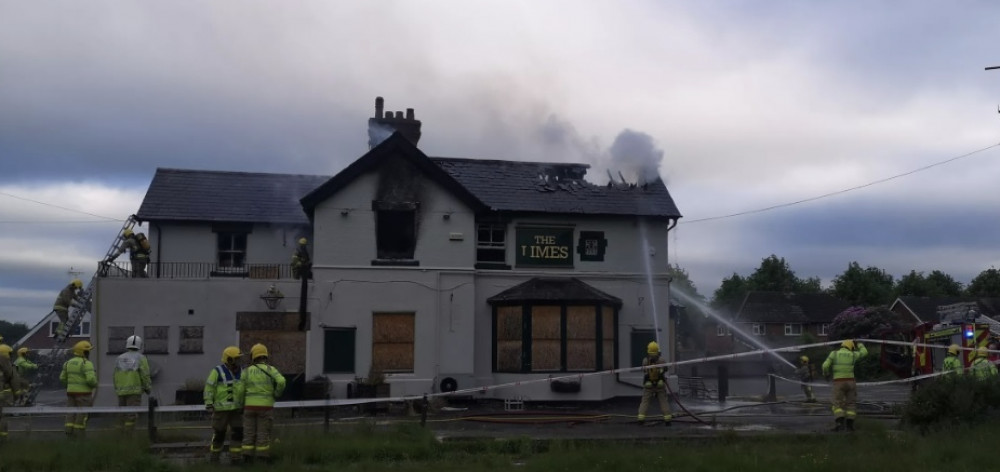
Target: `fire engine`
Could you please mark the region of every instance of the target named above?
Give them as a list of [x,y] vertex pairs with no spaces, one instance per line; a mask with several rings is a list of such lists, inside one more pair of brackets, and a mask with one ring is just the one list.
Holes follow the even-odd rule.
[[[964,348],[960,354],[964,367],[970,367],[975,357],[975,348],[988,347],[989,343],[997,341],[996,333],[1000,333],[1000,323],[979,314],[976,302],[969,302],[937,306],[938,323],[927,322],[916,325],[907,334],[913,346],[908,348],[883,349],[880,361],[881,366],[903,378],[933,373],[941,370],[947,347],[954,344]],[[940,345],[941,348],[924,346],[920,344]],[[913,362],[904,362],[905,358],[911,358]],[[991,360],[995,360],[995,355],[991,355]]]

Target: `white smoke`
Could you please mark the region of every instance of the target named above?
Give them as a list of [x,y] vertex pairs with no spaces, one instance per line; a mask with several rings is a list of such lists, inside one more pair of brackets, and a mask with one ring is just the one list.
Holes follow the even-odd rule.
[[390,126],[379,123],[373,121],[369,121],[368,129],[369,141],[369,149],[373,148],[392,135],[396,130]]
[[665,153],[657,147],[652,137],[645,133],[625,128],[615,139],[609,150],[611,158],[611,168],[622,174],[629,183],[646,184],[660,179],[659,166]]

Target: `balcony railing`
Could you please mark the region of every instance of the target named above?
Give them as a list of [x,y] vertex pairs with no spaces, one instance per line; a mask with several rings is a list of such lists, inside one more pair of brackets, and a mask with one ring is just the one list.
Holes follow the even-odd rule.
[[99,263],[97,275],[104,278],[143,278],[176,279],[240,278],[249,279],[266,279],[271,280],[292,279],[292,270],[290,264],[246,264],[240,267],[227,267],[214,263],[186,262],[153,262],[146,265],[144,274],[136,274],[128,261],[108,263]]

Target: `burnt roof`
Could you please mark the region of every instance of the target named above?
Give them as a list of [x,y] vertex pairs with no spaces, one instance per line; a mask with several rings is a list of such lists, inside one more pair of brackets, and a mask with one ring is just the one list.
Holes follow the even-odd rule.
[[581,164],[553,163],[456,158],[430,157],[432,161],[443,169],[493,211],[607,215],[622,215],[676,218],[682,217],[662,180],[658,179],[645,185],[613,186],[593,184],[583,179],[589,165]]
[[811,294],[753,291],[747,294],[735,320],[739,322],[774,323],[829,323],[839,314],[852,305],[828,294],[820,293]]
[[992,297],[934,297],[900,296],[894,304],[900,302],[923,322],[941,322],[936,309],[939,306],[960,303],[964,303],[975,302],[979,309],[979,314],[987,316],[993,319],[1000,319],[1000,298]]
[[598,303],[612,305],[618,307],[622,306],[622,301],[618,298],[597,289],[575,278],[555,278],[537,277],[508,289],[487,299],[488,304],[497,304],[533,302],[569,302]]
[[158,167],[136,216],[140,221],[198,221],[221,222],[256,222],[294,224],[309,224],[308,220],[299,203],[300,197],[327,181],[327,176],[172,169]]

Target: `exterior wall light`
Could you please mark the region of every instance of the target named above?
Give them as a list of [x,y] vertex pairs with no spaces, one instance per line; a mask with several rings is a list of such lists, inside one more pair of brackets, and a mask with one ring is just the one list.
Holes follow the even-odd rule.
[[262,295],[260,297],[266,304],[269,309],[274,310],[278,307],[279,302],[285,297],[280,290],[273,284],[272,284],[266,292]]

